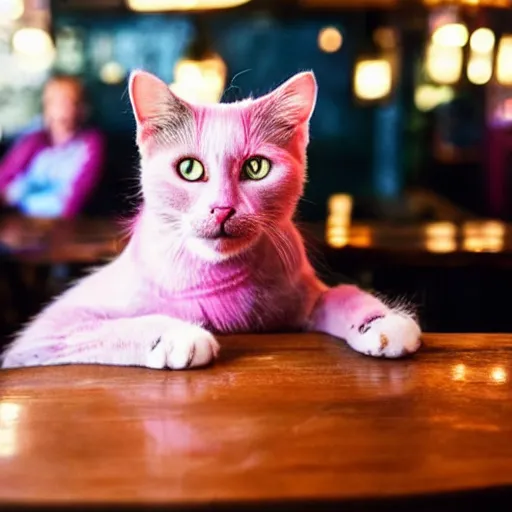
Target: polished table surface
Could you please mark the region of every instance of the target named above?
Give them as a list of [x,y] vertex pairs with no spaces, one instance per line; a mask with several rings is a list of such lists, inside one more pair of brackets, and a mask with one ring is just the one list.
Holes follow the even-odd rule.
[[329,504],[361,504],[364,511],[399,499],[407,504],[421,496],[422,504],[432,496],[471,497],[471,492],[486,489],[485,501],[488,505],[494,488],[510,499],[512,480],[512,335],[424,335],[425,346],[415,357],[397,361],[373,359],[354,353],[340,342],[323,335],[242,335],[223,338],[222,358],[211,368],[185,372],[94,366],[64,366],[0,371],[0,509],[8,504],[82,503],[195,505],[201,507],[248,504],[310,504],[313,511]]

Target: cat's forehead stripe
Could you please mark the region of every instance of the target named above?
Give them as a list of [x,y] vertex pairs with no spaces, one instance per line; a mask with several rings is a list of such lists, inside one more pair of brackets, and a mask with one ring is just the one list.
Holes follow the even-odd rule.
[[207,107],[202,109],[201,114],[196,116],[196,129],[199,136],[202,149],[209,154],[220,158],[224,155],[228,154],[237,154],[244,150],[248,143],[244,127],[243,112],[240,108],[223,108]]
[[238,146],[257,145],[263,143],[269,143],[286,148],[293,136],[295,128],[284,112],[280,111],[279,105],[273,104],[257,104],[250,100],[232,104],[224,104],[201,108],[201,114],[196,116],[197,130],[198,134],[204,138],[206,137],[217,146],[221,145],[228,149],[234,149]]

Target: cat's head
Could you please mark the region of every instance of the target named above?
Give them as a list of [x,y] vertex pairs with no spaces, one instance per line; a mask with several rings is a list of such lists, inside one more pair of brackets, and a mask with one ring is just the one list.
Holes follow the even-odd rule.
[[230,104],[206,105],[193,105],[180,99],[157,77],[142,71],[134,71],[130,78],[129,92],[137,124],[137,140],[141,156],[141,180],[145,206],[159,221],[175,228],[173,234],[185,248],[208,259],[221,259],[241,252],[252,245],[265,233],[271,237],[276,235],[282,222],[291,219],[303,190],[305,179],[306,149],[309,137],[309,121],[316,103],[317,87],[313,72],[299,73],[267,95]]

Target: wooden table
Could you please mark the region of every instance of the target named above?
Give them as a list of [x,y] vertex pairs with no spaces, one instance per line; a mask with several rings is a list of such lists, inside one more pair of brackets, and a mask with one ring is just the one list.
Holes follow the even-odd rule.
[[62,504],[171,505],[177,510],[183,505],[206,509],[251,510],[257,508],[284,510],[394,510],[476,510],[467,506],[483,505],[482,510],[495,510],[498,497],[512,504],[512,335],[443,335],[425,334],[425,348],[413,358],[397,361],[376,360],[356,354],[338,341],[319,335],[235,336],[223,339],[222,357],[214,367],[196,371],[176,372],[117,367],[69,366],[0,371],[0,510],[9,505]]

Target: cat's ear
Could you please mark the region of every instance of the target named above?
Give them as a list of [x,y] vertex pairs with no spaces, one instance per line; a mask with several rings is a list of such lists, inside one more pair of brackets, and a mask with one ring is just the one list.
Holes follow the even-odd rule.
[[292,124],[297,125],[305,123],[309,121],[313,113],[315,107],[317,95],[317,83],[313,72],[303,72],[297,74],[288,80],[269,94],[259,99],[264,103],[268,103],[272,110],[272,116],[277,116],[286,118]]
[[131,73],[129,80],[129,94],[135,118],[138,125],[142,125],[149,120],[161,116],[163,107],[167,110],[168,103],[172,101],[173,97],[167,85],[157,77],[147,72],[139,70],[136,70]]
[[129,81],[129,94],[134,114],[137,123],[138,143],[142,142],[149,136],[157,137],[163,133],[167,134],[172,133],[176,135],[183,131],[184,126],[192,120],[192,107],[175,95],[170,89],[167,84],[155,76],[145,71],[136,70],[131,73]]

